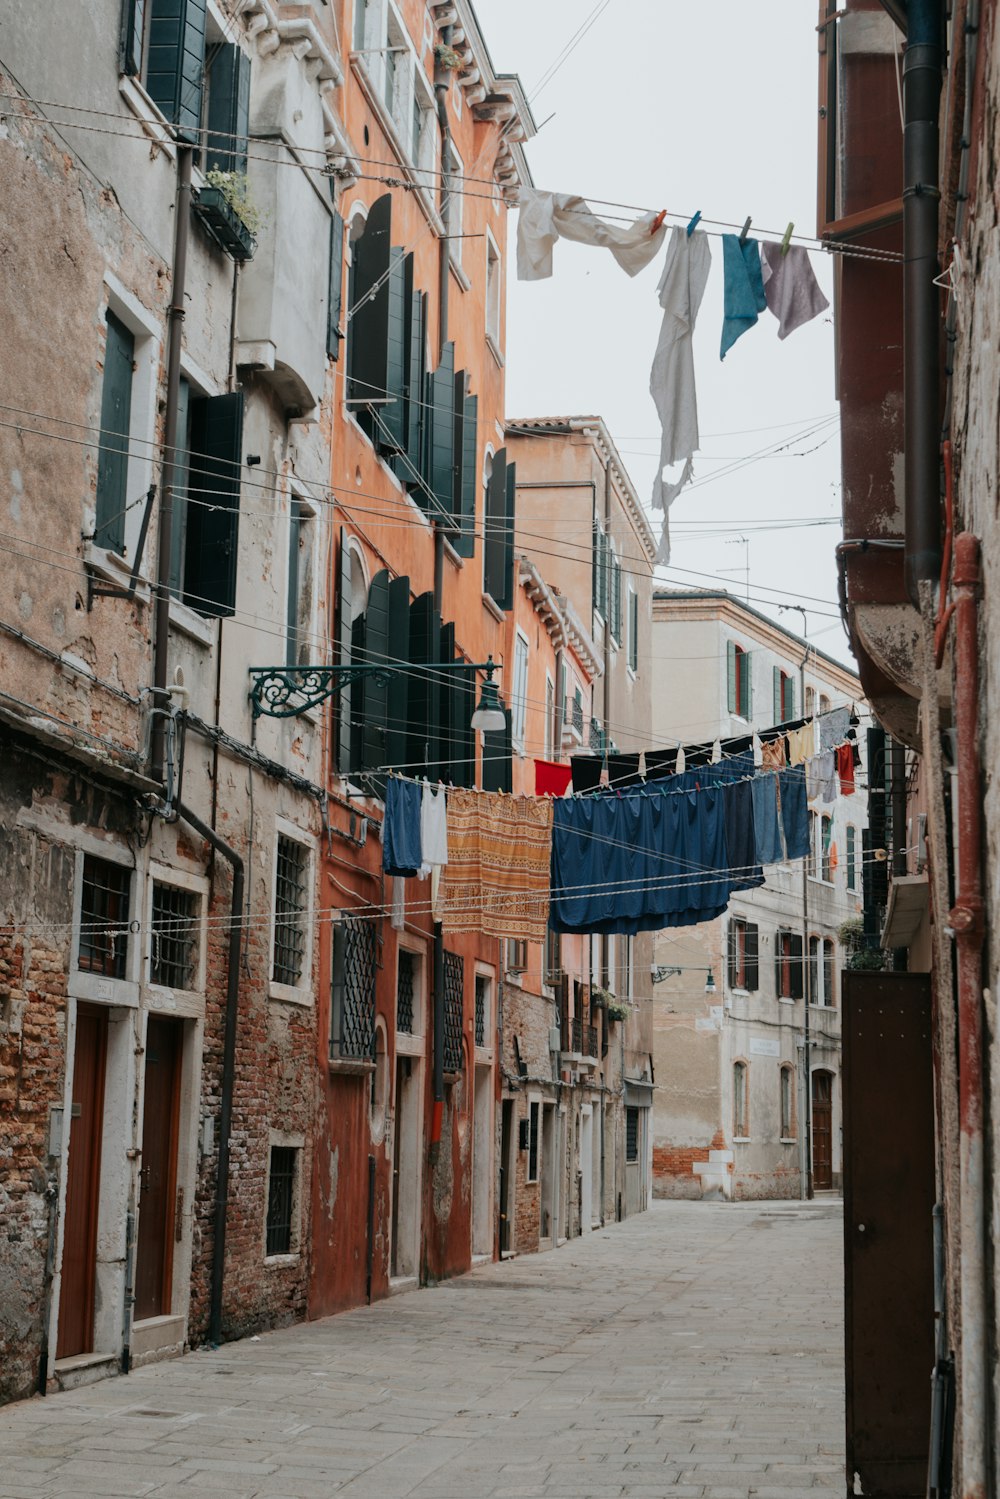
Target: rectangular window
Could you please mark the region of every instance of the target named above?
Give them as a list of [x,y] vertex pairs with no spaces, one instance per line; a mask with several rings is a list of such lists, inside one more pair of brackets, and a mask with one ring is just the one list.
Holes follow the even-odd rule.
[[365,1060],[374,1057],[376,964],[376,938],[374,921],[352,917],[342,915],[333,928],[330,1058]]
[[132,871],[128,867],[93,856],[84,857],[80,913],[80,935],[77,965],[80,970],[118,979],[125,979],[128,950],[129,904]]
[[488,1033],[490,1004],[490,979],[487,975],[477,974],[475,978],[475,1046],[482,1048],[489,1044]]
[[537,1099],[529,1102],[528,1155],[526,1181],[533,1182],[538,1181],[539,1157],[539,1127],[540,1103]]
[[832,818],[828,815],[823,815],[820,820],[820,861],[821,877],[825,882],[833,883],[833,876],[832,832],[833,826]]
[[748,1139],[748,1090],[747,1067],[744,1062],[735,1062],[733,1070],[733,1133],[736,1138]]
[[550,761],[554,759],[555,729],[555,691],[553,679],[547,674],[546,679],[545,702],[544,751],[544,757]]
[[450,258],[454,265],[461,269],[463,258],[464,199],[464,166],[452,142],[450,148],[451,170],[443,179],[443,200],[447,199],[447,208],[449,217],[448,238]]
[[630,588],[629,592],[628,651],[628,664],[633,673],[637,673],[638,667],[638,597],[636,592]]
[[633,1163],[639,1160],[639,1108],[635,1106],[626,1106],[626,1163]]
[[848,890],[856,891],[858,887],[857,878],[857,834],[855,826],[849,824],[846,828],[846,885]]
[[99,546],[118,553],[124,553],[126,508],[128,504],[127,481],[135,344],[133,333],[109,310],[106,315],[106,333],[96,497],[96,521],[94,541]]
[[620,645],[622,636],[622,572],[621,565],[614,553],[612,544],[609,557],[610,568],[609,589],[609,626],[612,638]]
[[527,940],[515,939],[506,939],[506,968],[508,972],[517,973],[525,971],[527,967]]
[[200,912],[200,897],[194,892],[154,881],[152,894],[150,983],[174,989],[191,990],[196,986],[198,951],[198,923]]
[[502,284],[502,265],[500,253],[491,236],[487,233],[486,304],[486,334],[498,351],[501,346]]
[[835,946],[831,939],[824,939],[823,946],[823,1004],[829,1007],[834,1007],[836,1003],[835,986],[836,977]]
[[778,998],[789,999],[801,999],[803,995],[804,978],[803,967],[803,940],[801,934],[779,929],[776,935],[776,950],[775,963],[776,991]]
[[306,949],[306,915],[308,899],[309,848],[291,837],[278,834],[274,898],[274,940],[272,978],[273,983],[294,987],[301,983]]
[[293,1233],[299,1149],[291,1146],[271,1146],[270,1153],[267,1204],[265,1253],[268,1257],[293,1253],[294,1239]]
[[397,1031],[409,1034],[414,1030],[415,974],[416,960],[414,954],[406,949],[400,948],[398,953],[397,968],[397,1002],[396,1021]]
[[511,706],[512,720],[512,740],[523,751],[525,747],[527,700],[528,655],[529,651],[528,640],[519,632],[515,639],[515,653],[513,687]]
[[793,677],[778,667],[773,667],[773,707],[775,723],[782,723],[795,718],[795,683]]
[[794,1134],[793,1111],[793,1073],[791,1067],[782,1067],[780,1071],[780,1129],[781,1137],[785,1139],[793,1138]]
[[295,666],[308,664],[311,652],[312,594],[313,527],[311,510],[293,494],[290,498],[286,611],[286,665]]
[[756,992],[759,985],[758,927],[741,918],[732,918],[729,923],[728,936],[728,982],[730,989]]
[[747,719],[751,718],[752,708],[751,675],[751,653],[733,641],[728,641],[727,646],[727,702],[728,710],[731,714]]

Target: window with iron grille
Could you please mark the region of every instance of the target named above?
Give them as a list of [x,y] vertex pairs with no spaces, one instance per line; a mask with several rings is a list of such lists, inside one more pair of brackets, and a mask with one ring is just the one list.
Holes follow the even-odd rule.
[[477,1047],[484,1047],[488,1044],[487,1035],[487,1027],[489,1008],[490,980],[488,976],[477,974],[475,981],[475,1043]]
[[639,1157],[639,1108],[635,1106],[626,1106],[626,1162],[637,1162]]
[[132,870],[128,867],[89,855],[84,857],[80,912],[80,935],[77,965],[80,970],[118,979],[125,979],[128,950],[129,901]]
[[330,1056],[335,1059],[369,1060],[373,1057],[375,1016],[376,962],[376,937],[374,921],[342,916],[333,928],[333,960],[332,967]]
[[463,1024],[464,960],[460,954],[444,951],[444,993],[445,1007],[444,1048],[444,1067],[446,1072],[459,1072],[463,1066],[462,1030]]
[[397,972],[397,1030],[406,1033],[413,1033],[414,1013],[415,977],[416,958],[415,954],[401,947],[398,953]]
[[302,981],[306,949],[306,922],[309,848],[291,837],[279,833],[277,843],[274,912],[274,947],[272,977],[274,983],[295,987]]
[[271,1146],[270,1153],[266,1226],[265,1254],[271,1256],[293,1253],[294,1245],[294,1219],[299,1149],[292,1146]]
[[152,894],[150,982],[170,988],[189,990],[196,986],[197,979],[199,896],[194,892],[154,881]]

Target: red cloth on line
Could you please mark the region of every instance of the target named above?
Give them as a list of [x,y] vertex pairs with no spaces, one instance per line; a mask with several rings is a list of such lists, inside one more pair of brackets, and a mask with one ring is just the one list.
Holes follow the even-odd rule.
[[560,797],[564,795],[571,781],[572,774],[571,765],[535,759],[535,796],[550,795]]
[[841,792],[842,795],[852,795],[855,790],[853,745],[849,742],[835,748],[835,752]]

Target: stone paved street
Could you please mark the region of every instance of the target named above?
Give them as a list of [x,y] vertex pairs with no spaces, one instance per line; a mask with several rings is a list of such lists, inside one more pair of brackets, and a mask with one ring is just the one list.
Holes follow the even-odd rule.
[[676,1496],[706,1499],[783,1499],[814,1492],[844,1494],[841,1227],[839,1202],[746,1204],[656,1203],[650,1212],[552,1253],[479,1268],[462,1279],[319,1322],[150,1367],[76,1392],[30,1401],[0,1412],[0,1496],[4,1499],[150,1495],[157,1499],[250,1499],[424,1496],[429,1499],[605,1499]]

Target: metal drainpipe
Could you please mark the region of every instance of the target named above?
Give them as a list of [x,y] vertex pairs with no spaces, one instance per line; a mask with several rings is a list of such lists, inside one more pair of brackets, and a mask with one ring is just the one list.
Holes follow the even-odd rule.
[[222,1305],[225,1265],[225,1247],[229,1190],[229,1160],[235,1074],[235,1058],[243,932],[242,921],[245,873],[243,859],[213,828],[185,806],[177,803],[178,816],[203,837],[231,866],[233,875],[228,952],[227,983],[220,1107],[210,1293],[209,1338],[214,1345],[222,1342]]
[[979,681],[977,591],[981,580],[979,540],[968,532],[956,539],[954,571],[955,615],[955,711],[958,781],[957,816],[959,835],[956,902],[949,916],[957,953],[960,1147],[961,1299],[960,1392],[961,1416],[961,1499],[985,1499],[987,1492],[987,1443],[990,1375],[987,1347],[986,1234],[984,1191],[983,1037],[982,1033],[984,917],[981,870],[981,782],[978,739],[978,703]]
[[933,282],[938,273],[939,137],[938,117],[942,70],[941,30],[942,26],[941,0],[909,0],[907,44],[902,69],[904,124],[904,350],[905,574],[908,593],[919,609],[919,584],[937,580],[941,565],[939,457],[940,412],[939,373],[939,293]]
[[177,188],[175,204],[175,233],[170,305],[168,313],[168,356],[160,498],[153,664],[153,712],[151,746],[151,778],[159,782],[163,779],[165,730],[163,717],[166,695],[169,643],[169,611],[173,521],[173,490],[176,466],[181,347],[185,310],[186,263],[191,213],[190,208],[193,147],[177,141]]

